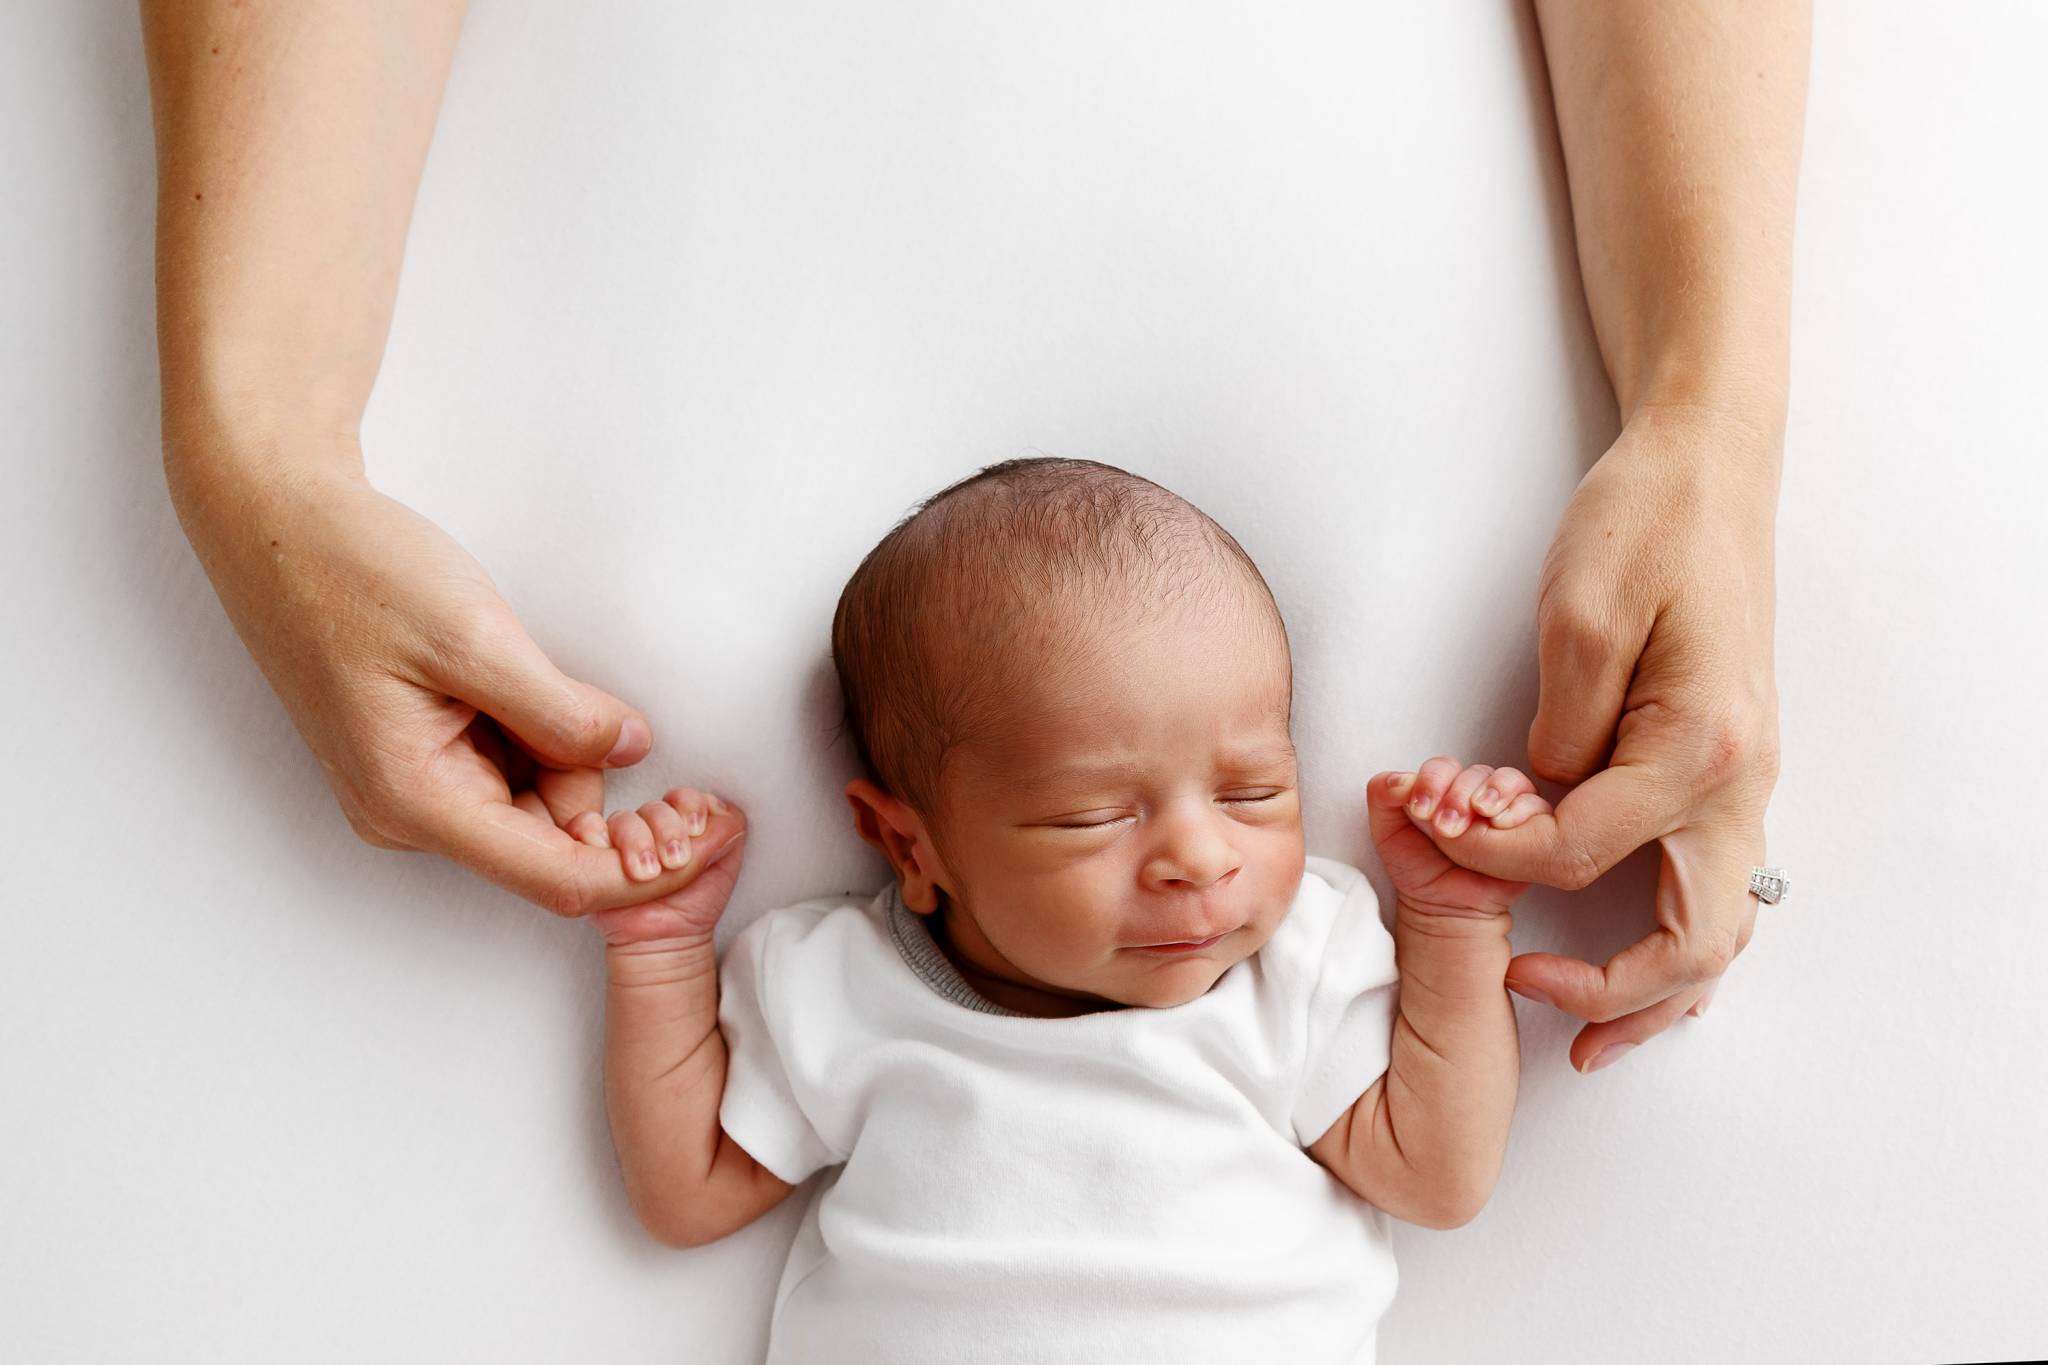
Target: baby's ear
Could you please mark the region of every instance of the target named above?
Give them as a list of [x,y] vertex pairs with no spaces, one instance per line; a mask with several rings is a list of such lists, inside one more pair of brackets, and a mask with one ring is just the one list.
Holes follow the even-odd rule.
[[906,907],[924,914],[936,909],[937,882],[942,874],[933,845],[919,816],[912,808],[863,777],[850,782],[845,790],[861,837],[887,857],[902,889]]
[[914,864],[924,832],[922,822],[911,808],[868,779],[860,778],[848,783],[845,794],[852,809],[857,830],[863,840],[880,851],[900,870],[907,864]]
[[868,779],[860,778],[848,783],[845,794],[852,809],[857,831],[863,840],[888,856],[893,864],[906,857],[922,832],[920,821],[909,807]]
[[899,892],[906,908],[919,915],[935,917],[942,908],[944,893],[929,877],[899,882]]
[[887,849],[880,832],[881,822],[876,800],[884,795],[865,779],[855,779],[848,784],[844,792],[852,811],[857,832],[865,842],[886,853]]

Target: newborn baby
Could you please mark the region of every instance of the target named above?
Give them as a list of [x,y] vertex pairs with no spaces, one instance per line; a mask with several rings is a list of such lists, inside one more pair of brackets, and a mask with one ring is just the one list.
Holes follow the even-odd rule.
[[1497,1180],[1515,1099],[1519,1040],[1505,981],[1511,903],[1525,888],[1457,867],[1448,855],[1474,818],[1506,829],[1551,811],[1522,773],[1435,758],[1418,773],[1379,773],[1364,791],[1370,832],[1397,897],[1391,937],[1361,869],[1305,852],[1286,631],[1266,582],[1230,534],[1156,483],[1089,461],[1032,458],[994,466],[931,497],[869,553],[843,591],[832,646],[862,775],[845,788],[859,835],[888,859],[895,877],[876,894],[824,896],[760,915],[715,963],[712,935],[739,873],[743,815],[716,797],[680,787],[627,823],[620,856],[712,861],[682,892],[596,917],[607,942],[606,1098],[631,1205],[662,1242],[699,1247],[747,1225],[824,1167],[774,1297],[769,1360],[811,1362],[1367,1362],[1396,1281],[1387,1217],[1447,1229],[1473,1219]]

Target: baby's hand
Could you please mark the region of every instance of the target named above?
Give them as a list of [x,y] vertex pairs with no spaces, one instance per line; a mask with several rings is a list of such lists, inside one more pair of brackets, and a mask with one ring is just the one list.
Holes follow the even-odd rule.
[[727,905],[741,866],[747,818],[740,809],[711,794],[680,786],[635,811],[615,811],[606,821],[611,843],[618,851],[629,879],[644,881],[659,876],[661,868],[679,869],[696,863],[699,873],[681,889],[642,904],[592,913],[591,918],[609,945],[710,936]]
[[1384,772],[1374,776],[1367,788],[1369,821],[1379,854],[1401,898],[1424,912],[1485,917],[1505,912],[1529,885],[1492,878],[1456,864],[1458,839],[1474,829],[1474,811],[1481,825],[1508,830],[1553,809],[1517,769],[1473,765],[1461,769],[1456,759],[1441,756],[1430,759],[1416,773]]

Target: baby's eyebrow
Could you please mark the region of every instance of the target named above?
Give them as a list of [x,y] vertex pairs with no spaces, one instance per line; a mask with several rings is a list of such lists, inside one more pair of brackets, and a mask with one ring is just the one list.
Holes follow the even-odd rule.
[[[1040,788],[1059,784],[1130,776],[1144,769],[1144,760],[1134,755],[1078,760],[1043,768],[1025,768],[1008,771],[997,785],[1005,789]],[[1265,765],[1291,762],[1295,754],[1291,747],[1262,746],[1222,756],[1220,766],[1229,769],[1255,769]]]
[[1117,759],[1103,759],[1073,762],[1045,768],[1024,768],[1010,771],[1003,785],[1014,788],[1038,788],[1081,781],[1129,776],[1141,770],[1143,763],[1135,758],[1128,757]]

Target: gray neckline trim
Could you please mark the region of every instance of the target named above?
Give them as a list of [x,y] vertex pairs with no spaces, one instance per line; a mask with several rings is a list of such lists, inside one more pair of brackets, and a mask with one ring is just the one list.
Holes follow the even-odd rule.
[[899,885],[893,884],[886,891],[891,935],[899,954],[914,973],[942,997],[966,1008],[1000,1016],[1027,1018],[1032,1016],[1001,1006],[981,995],[960,974],[933,939],[923,917],[908,910],[901,900]]

